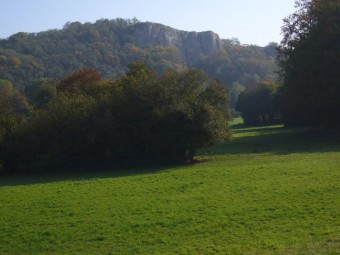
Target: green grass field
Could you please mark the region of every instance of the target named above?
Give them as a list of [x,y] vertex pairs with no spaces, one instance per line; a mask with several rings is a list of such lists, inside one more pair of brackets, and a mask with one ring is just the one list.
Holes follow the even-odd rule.
[[165,168],[139,169],[120,172],[99,171],[92,173],[38,177],[7,177],[0,180],[0,254],[184,254],[340,254],[340,142],[331,136],[319,138],[317,130],[284,128],[280,125],[267,127],[243,128],[235,121],[232,141],[200,153],[201,163]]

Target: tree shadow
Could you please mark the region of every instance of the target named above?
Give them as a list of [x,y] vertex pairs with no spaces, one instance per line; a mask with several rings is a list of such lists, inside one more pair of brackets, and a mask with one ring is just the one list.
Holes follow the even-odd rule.
[[272,133],[282,133],[291,132],[292,130],[288,128],[284,128],[283,130],[283,125],[277,125],[273,126],[263,126],[249,127],[245,127],[241,126],[236,128],[232,128],[232,132],[235,134],[239,134],[255,132],[259,133],[259,135],[264,135]]
[[[253,127],[239,129],[233,128],[234,137],[230,141],[218,145],[208,150],[200,151],[199,157],[212,155],[235,154],[245,154],[268,153],[283,155],[294,153],[309,153],[332,152],[340,152],[340,137],[321,129],[309,128],[286,128],[280,125],[275,126]],[[56,173],[29,175],[17,175],[0,177],[0,187],[10,186],[41,184],[66,181],[71,181],[90,180],[100,178],[116,178],[140,175],[149,175],[165,171],[172,171],[179,168],[183,169],[193,164],[184,164],[143,167],[135,167],[115,168],[95,166],[83,171],[65,171],[61,173]],[[96,169],[96,171],[90,171],[89,169]]]
[[236,124],[235,124],[228,126],[232,129],[237,129],[245,127],[244,126],[244,124],[242,123],[238,123]]
[[69,171],[65,170],[59,173],[51,172],[53,173],[26,174],[18,174],[12,175],[0,176],[0,187],[10,186],[29,185],[52,183],[56,182],[71,181],[91,180],[101,178],[99,179],[111,178],[130,177],[138,175],[148,175],[155,174],[159,172],[168,171],[180,168],[184,168],[191,165],[186,163],[184,164],[171,165],[143,167],[125,167],[118,168],[102,167],[98,167],[96,171],[92,171],[88,169],[81,171]]
[[318,128],[286,128],[281,125],[275,125],[277,126],[253,127],[233,130],[234,137],[229,142],[221,144],[202,153],[203,154],[213,155],[232,154],[265,153],[280,154],[303,153],[340,152],[340,137],[334,134]]

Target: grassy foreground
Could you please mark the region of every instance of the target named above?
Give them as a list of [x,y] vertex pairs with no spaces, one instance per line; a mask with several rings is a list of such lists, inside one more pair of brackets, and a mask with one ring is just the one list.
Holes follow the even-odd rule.
[[126,174],[103,171],[98,173],[29,178],[7,178],[0,180],[0,254],[340,254],[340,143],[331,139],[316,138],[314,130],[288,129],[279,126],[252,128],[236,128],[231,142],[223,144],[201,154],[202,163],[168,168],[140,170]]

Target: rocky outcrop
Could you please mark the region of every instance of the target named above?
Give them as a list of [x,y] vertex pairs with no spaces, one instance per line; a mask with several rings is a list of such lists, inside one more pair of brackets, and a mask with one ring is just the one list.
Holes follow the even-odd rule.
[[217,34],[211,31],[201,32],[190,32],[178,30],[167,26],[155,23],[146,22],[144,23],[139,23],[134,26],[134,30],[133,35],[137,46],[142,47],[153,46],[157,45],[166,46],[172,46],[177,47],[184,58],[190,58],[209,55],[220,49],[222,44],[221,40]]

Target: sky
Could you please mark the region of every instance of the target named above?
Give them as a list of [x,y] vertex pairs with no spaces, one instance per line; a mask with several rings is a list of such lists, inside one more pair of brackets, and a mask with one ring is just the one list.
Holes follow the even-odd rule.
[[147,21],[159,23],[178,29],[188,31],[212,31],[218,34],[222,39],[238,38],[242,44],[251,44],[264,46],[271,42],[280,42],[282,38],[281,29],[285,17],[294,12],[294,0],[0,0],[1,13],[0,18],[0,38],[6,38],[18,32],[39,32],[51,29],[62,29],[65,23],[69,21],[90,22],[94,22],[99,19],[136,18],[141,21]]

